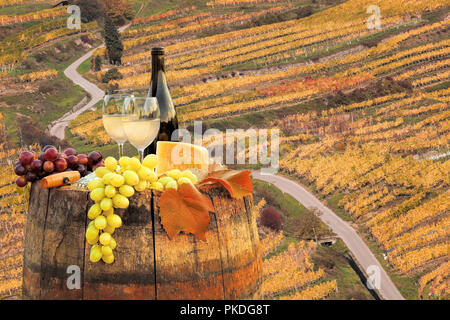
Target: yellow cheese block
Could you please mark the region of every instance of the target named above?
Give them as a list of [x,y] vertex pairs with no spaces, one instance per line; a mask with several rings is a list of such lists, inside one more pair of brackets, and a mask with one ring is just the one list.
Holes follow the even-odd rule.
[[156,152],[158,160],[156,171],[157,175],[160,175],[174,169],[184,170],[194,168],[208,171],[209,161],[209,154],[207,149],[203,147],[191,144],[176,142],[159,141],[157,144],[157,150]]

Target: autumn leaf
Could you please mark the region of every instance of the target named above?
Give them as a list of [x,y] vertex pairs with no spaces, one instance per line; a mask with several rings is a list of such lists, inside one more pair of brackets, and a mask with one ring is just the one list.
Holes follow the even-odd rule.
[[216,212],[209,198],[201,193],[192,184],[186,183],[179,186],[178,190],[170,189],[164,192],[161,196],[159,202],[161,222],[170,240],[181,232],[188,233],[192,233],[200,239],[206,241],[206,237],[205,233],[210,221],[209,212]]
[[243,171],[231,170],[222,170],[218,171],[212,172],[200,183],[203,184],[210,182],[217,182],[221,184],[228,190],[232,198],[242,199],[244,196],[252,194],[253,192],[252,182],[250,176],[250,171],[248,170]]

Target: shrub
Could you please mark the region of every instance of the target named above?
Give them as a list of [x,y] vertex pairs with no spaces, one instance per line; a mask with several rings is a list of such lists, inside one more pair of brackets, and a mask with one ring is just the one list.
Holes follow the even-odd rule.
[[112,84],[108,84],[108,93],[110,94],[117,93],[119,90],[120,89],[118,84],[116,83],[110,83]]
[[400,86],[408,90],[413,90],[413,86],[410,80],[404,79],[406,80],[402,80],[397,82],[399,86]]
[[38,63],[34,58],[31,57],[24,61],[23,64],[24,69],[31,70],[37,70],[39,68],[39,64]]
[[334,108],[342,105],[346,105],[354,103],[361,102],[368,99],[372,99],[386,95],[404,92],[410,92],[412,89],[412,84],[408,80],[396,81],[392,77],[380,78],[377,82],[365,87],[361,88],[357,88],[350,92],[346,93],[339,91],[329,94],[326,98],[326,104],[330,107]]
[[61,52],[66,52],[68,48],[68,46],[67,45],[63,43],[60,43],[56,45],[55,48],[59,50]]
[[260,223],[261,225],[272,229],[278,231],[281,229],[281,225],[282,223],[280,214],[274,209],[272,208],[265,208],[261,214]]
[[41,52],[36,53],[34,57],[35,57],[36,61],[39,63],[47,60],[46,57],[47,59],[47,54],[49,54],[45,51],[41,51]]
[[51,81],[43,81],[39,86],[38,91],[43,94],[49,94],[53,92],[55,90],[54,85]]
[[379,40],[377,39],[365,39],[360,42],[362,46],[363,45],[364,45],[368,47],[369,48],[375,47],[379,44]]
[[47,131],[46,131],[36,122],[32,120],[21,118],[18,122],[19,124],[22,141],[25,145],[31,145],[37,142],[42,148],[46,145],[53,145],[58,147],[65,148],[71,146],[67,140],[61,140],[53,136],[49,135]]
[[80,39],[85,43],[92,45],[94,42],[94,41],[90,36],[86,34],[87,35],[81,35]]
[[39,85],[38,91],[43,94],[51,94],[59,91],[63,89],[64,89],[64,84],[59,81],[47,80],[43,80]]
[[109,70],[102,76],[102,82],[105,83],[109,83],[109,81],[114,80],[118,80],[123,78],[123,75],[119,72],[117,68],[113,68]]
[[312,15],[313,11],[311,6],[309,4],[308,6],[300,7],[297,11],[297,17],[298,19],[306,17]]
[[285,234],[298,239],[305,239],[309,240],[313,239],[317,236],[319,239],[330,234],[328,229],[324,226],[320,219],[311,210],[311,213],[298,218],[288,216],[284,221],[284,225],[283,230]]

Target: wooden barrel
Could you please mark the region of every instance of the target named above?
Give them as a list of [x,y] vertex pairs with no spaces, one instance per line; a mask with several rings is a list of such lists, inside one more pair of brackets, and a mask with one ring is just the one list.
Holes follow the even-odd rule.
[[[241,200],[232,199],[223,187],[216,185],[200,190],[212,200],[216,213],[210,213],[210,222],[206,234],[207,242],[202,241],[190,234],[179,234],[170,241],[160,223],[158,203],[161,193],[149,191],[137,194],[130,199],[130,207],[120,212],[124,225],[113,234],[117,242],[114,264],[109,265],[102,262],[95,263],[89,262],[90,246],[85,239],[85,231],[88,223],[87,210],[93,203],[89,198],[88,190],[71,187],[44,189],[37,183],[33,183],[31,191],[24,254],[23,299],[165,299],[262,299],[262,260],[251,195]],[[78,267],[80,272],[80,289],[67,287],[68,279]]]

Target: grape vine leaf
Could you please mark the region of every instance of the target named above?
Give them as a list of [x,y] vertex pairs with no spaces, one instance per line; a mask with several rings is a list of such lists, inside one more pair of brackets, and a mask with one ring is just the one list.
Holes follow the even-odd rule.
[[181,232],[193,234],[201,240],[206,241],[206,230],[210,222],[209,212],[216,212],[209,198],[201,193],[195,186],[189,183],[186,183],[179,186],[178,190],[170,189],[164,192],[159,199],[160,215],[162,225],[170,240]]
[[235,170],[220,170],[209,173],[207,177],[201,181],[201,184],[205,184],[211,182],[217,182],[223,185],[228,191],[233,198],[241,199],[245,196],[253,193],[252,181],[250,176],[251,172],[248,170],[241,171]]

